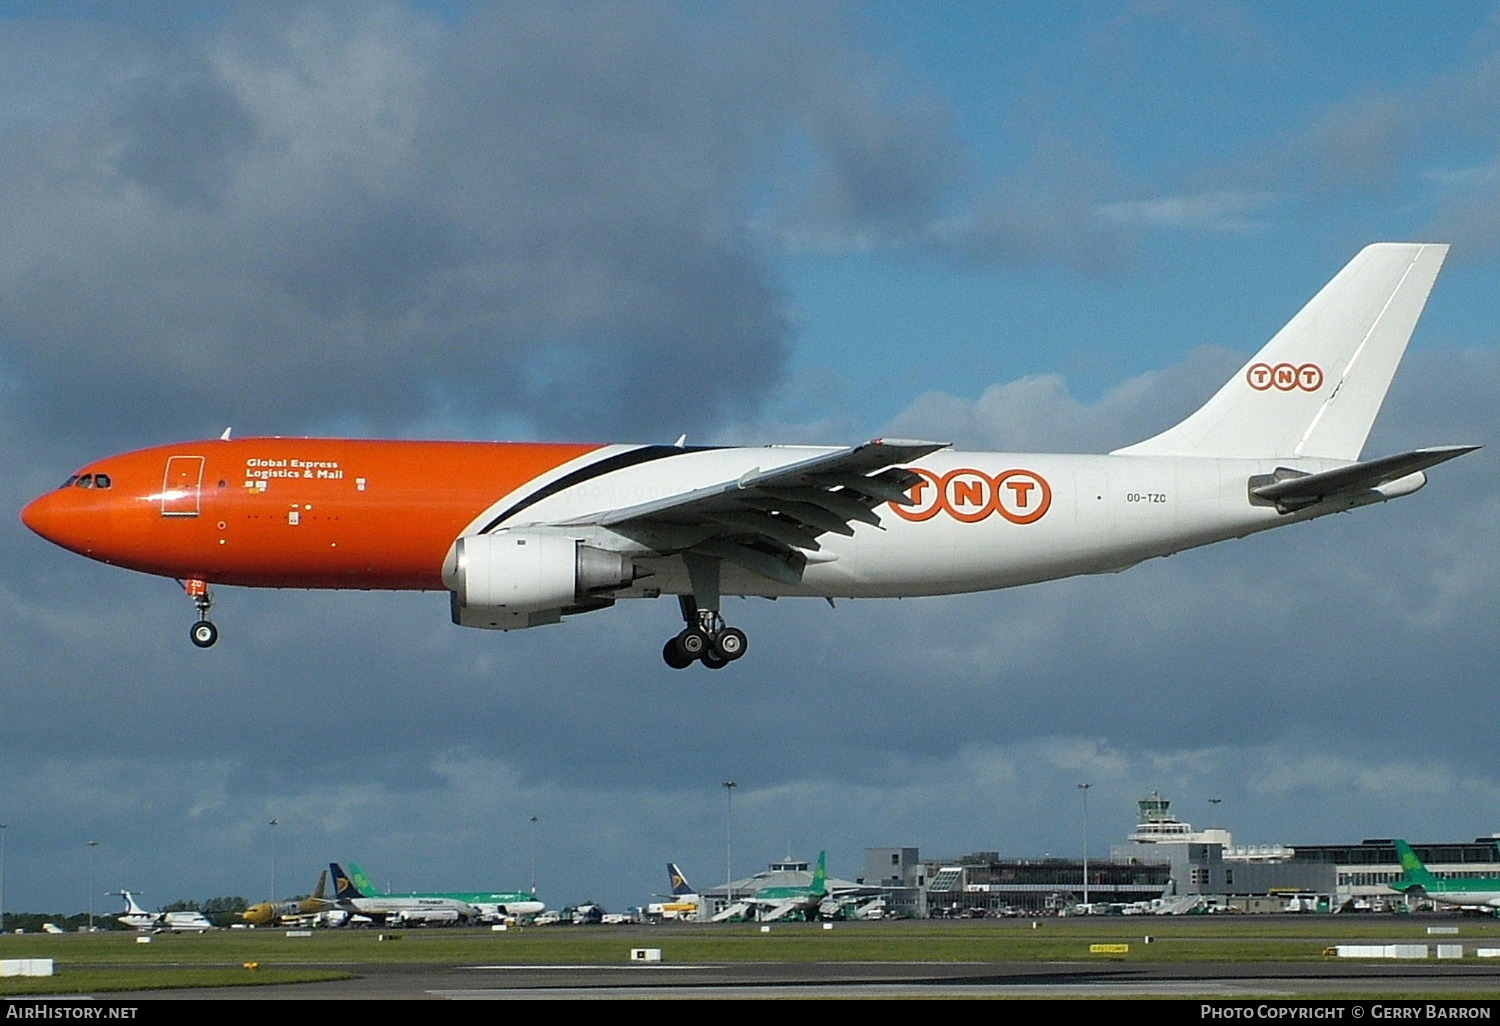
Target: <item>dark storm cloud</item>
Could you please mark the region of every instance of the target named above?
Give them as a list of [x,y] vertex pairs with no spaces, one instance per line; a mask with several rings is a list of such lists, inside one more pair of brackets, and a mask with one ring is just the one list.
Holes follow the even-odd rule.
[[[30,413],[74,432],[129,425],[148,437],[234,423],[246,430],[305,430],[338,418],[396,432],[438,414],[470,427],[503,416],[550,434],[666,433],[748,412],[783,373],[790,336],[768,251],[743,228],[754,211],[811,189],[835,197],[836,217],[871,224],[923,217],[959,162],[938,102],[895,95],[869,58],[843,46],[825,9],[800,5],[747,8],[743,16],[664,5],[487,5],[450,24],[390,5],[245,7],[215,27],[169,37],[127,32],[110,60],[84,65],[85,93],[0,142],[7,253],[0,260],[0,360],[28,388],[77,396]],[[759,196],[758,183],[800,147],[820,165],[818,176],[786,172],[790,197]]]
[[112,118],[120,143],[116,159],[120,177],[158,195],[168,206],[196,206],[210,211],[217,207],[230,177],[230,165],[237,152],[253,144],[256,126],[231,91],[202,57],[189,52],[125,86]]

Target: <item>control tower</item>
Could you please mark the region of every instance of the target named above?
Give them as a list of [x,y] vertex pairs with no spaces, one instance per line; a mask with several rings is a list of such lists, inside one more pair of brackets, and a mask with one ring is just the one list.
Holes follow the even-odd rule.
[[1115,858],[1157,860],[1161,855],[1153,857],[1150,849],[1143,850],[1144,846],[1163,844],[1215,844],[1226,850],[1232,849],[1233,842],[1231,832],[1221,828],[1194,830],[1190,823],[1177,819],[1170,811],[1171,801],[1154,790],[1138,801],[1139,817],[1135,831],[1129,835],[1127,844],[1113,846],[1112,853]]

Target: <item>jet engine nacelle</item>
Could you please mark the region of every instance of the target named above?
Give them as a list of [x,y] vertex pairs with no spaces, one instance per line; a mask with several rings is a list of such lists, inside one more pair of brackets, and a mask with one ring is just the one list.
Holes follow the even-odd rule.
[[465,536],[457,540],[444,567],[443,581],[453,594],[453,620],[460,625],[488,628],[514,629],[559,621],[563,608],[601,603],[602,594],[630,585],[636,576],[633,562],[623,555],[581,544],[577,539],[553,533],[504,531],[492,534]]

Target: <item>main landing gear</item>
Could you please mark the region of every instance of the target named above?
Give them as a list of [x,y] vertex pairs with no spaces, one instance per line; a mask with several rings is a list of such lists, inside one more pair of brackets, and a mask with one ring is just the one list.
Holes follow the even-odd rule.
[[744,631],[726,625],[719,613],[719,560],[688,554],[684,558],[688,570],[693,594],[678,596],[685,627],[682,632],[667,641],[663,649],[663,659],[673,669],[685,669],[697,660],[710,669],[720,669],[744,655],[749,645]]
[[190,636],[193,644],[201,649],[213,646],[219,637],[217,627],[207,619],[207,614],[212,604],[212,600],[207,582],[199,579],[190,579],[182,582],[184,589],[192,599],[198,612],[199,620],[190,628]]
[[[726,626],[716,611],[696,611],[692,619],[685,615],[688,625],[682,632],[666,641],[662,652],[665,662],[674,669],[685,669],[697,660],[712,669],[720,669],[742,656],[749,646],[745,633],[737,628]],[[683,597],[684,605],[692,600]]]

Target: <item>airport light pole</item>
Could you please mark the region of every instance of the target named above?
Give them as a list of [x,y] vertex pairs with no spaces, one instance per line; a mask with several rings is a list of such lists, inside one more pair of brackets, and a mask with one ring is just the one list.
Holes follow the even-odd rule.
[[5,927],[5,864],[6,840],[9,827],[8,823],[0,822],[0,935],[3,935]]
[[1092,783],[1081,783],[1076,786],[1082,793],[1083,823],[1083,898],[1085,906],[1090,903],[1088,864],[1089,854],[1088,825],[1088,794]]
[[96,840],[88,840],[87,845],[89,856],[89,910],[88,923],[89,933],[94,931],[96,878],[95,869],[95,852],[100,843]]
[[738,786],[737,782],[731,780],[722,782],[726,792],[726,890],[725,906],[726,910],[732,903],[732,792]]
[[270,900],[273,905],[277,900],[277,850],[276,829],[279,825],[279,821],[274,818],[269,820],[271,847],[271,883]]
[[531,893],[534,899],[537,892],[537,874],[536,870],[537,862],[537,831],[538,817],[534,815],[529,818],[530,828],[530,843]]

